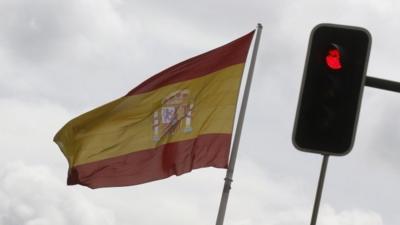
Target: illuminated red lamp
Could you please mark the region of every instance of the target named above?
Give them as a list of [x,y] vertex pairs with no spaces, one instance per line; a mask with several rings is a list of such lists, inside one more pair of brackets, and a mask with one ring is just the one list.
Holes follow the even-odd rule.
[[339,49],[335,47],[328,50],[328,53],[325,59],[328,67],[333,70],[339,70],[342,68],[341,59],[341,53]]

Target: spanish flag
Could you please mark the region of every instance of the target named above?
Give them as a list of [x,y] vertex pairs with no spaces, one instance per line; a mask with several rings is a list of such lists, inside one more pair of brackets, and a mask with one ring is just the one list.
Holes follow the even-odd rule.
[[254,31],[230,43],[175,65],[151,77],[122,97],[77,117],[68,122],[53,138],[69,162],[67,185],[78,184],[93,188],[135,185],[189,172],[194,169],[206,167],[227,168],[235,114],[240,85],[245,63],[254,32]]

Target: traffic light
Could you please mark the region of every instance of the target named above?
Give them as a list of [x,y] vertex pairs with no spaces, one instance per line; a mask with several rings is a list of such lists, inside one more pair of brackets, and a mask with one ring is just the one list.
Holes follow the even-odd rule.
[[365,80],[371,42],[371,36],[367,30],[363,28],[330,24],[320,24],[312,30],[310,38],[297,110],[293,134],[293,143],[299,150],[331,155],[345,155],[350,151],[353,145],[359,111]]

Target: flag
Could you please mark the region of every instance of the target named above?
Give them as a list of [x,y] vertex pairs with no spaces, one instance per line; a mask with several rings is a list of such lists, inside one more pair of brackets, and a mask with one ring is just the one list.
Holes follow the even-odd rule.
[[132,90],[124,96],[75,118],[70,121],[55,135],[54,140],[65,156],[69,165],[67,184],[71,185],[78,184],[93,188],[135,185],[186,173],[198,168],[208,167],[227,168],[235,113],[243,70],[254,32],[254,31],[230,43],[177,64],[153,76]]

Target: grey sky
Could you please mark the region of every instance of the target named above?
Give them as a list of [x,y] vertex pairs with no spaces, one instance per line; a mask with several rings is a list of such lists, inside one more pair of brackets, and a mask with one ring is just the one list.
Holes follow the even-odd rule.
[[[348,0],[326,1],[311,0],[291,1],[158,1],[96,0],[0,0],[0,139],[3,155],[0,159],[0,225],[95,224],[119,225],[130,224],[150,225],[159,224],[214,224],[223,184],[225,170],[203,169],[181,176],[131,187],[92,190],[78,186],[66,186],[67,161],[52,140],[56,131],[75,116],[123,95],[148,77],[171,65],[224,44],[252,30],[259,21],[264,27],[239,153],[233,186],[226,216],[226,224],[243,225],[257,224],[280,225],[297,225],[309,223],[321,160],[320,156],[296,151],[291,143],[291,134],[309,34],[316,23],[327,22],[367,27],[373,38],[368,74],[382,78],[400,81],[397,68],[400,51],[398,40],[400,33],[400,2],[393,0]],[[400,153],[397,147],[400,142],[400,121],[395,117],[400,114],[399,94],[365,88],[358,131],[353,151],[347,156],[330,158],[319,220],[319,225],[399,225]]]

